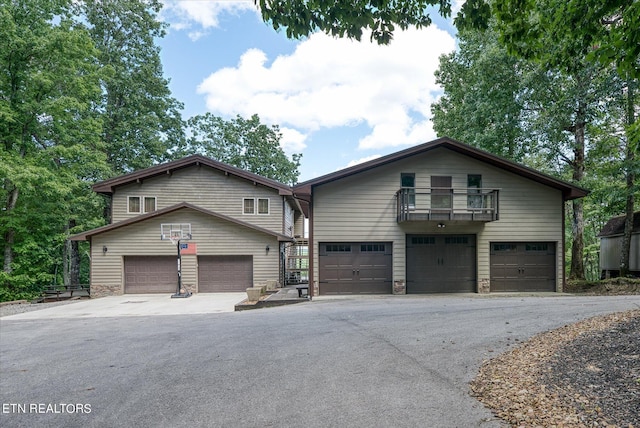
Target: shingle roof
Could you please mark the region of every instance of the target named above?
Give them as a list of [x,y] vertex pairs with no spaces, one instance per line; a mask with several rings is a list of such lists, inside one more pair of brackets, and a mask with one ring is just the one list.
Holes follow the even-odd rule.
[[[598,235],[598,237],[604,237],[620,235],[624,234],[624,230],[626,215],[611,218],[605,225],[602,229]],[[640,233],[640,211],[636,211],[638,212],[634,212],[632,233]]]
[[97,183],[93,185],[93,190],[98,193],[113,194],[115,187],[138,181],[143,181],[152,177],[164,174],[171,174],[173,171],[195,165],[204,165],[224,172],[228,174],[234,175],[255,183],[278,190],[281,195],[292,195],[291,187],[275,180],[270,179],[230,165],[222,162],[217,161],[201,155],[192,155],[181,159],[157,165],[120,176]]
[[312,187],[340,179],[412,156],[442,147],[474,158],[500,168],[562,191],[564,200],[570,200],[580,198],[588,195],[589,191],[562,180],[558,179],[504,158],[451,139],[446,136],[433,141],[423,144],[341,170],[298,184],[294,188],[294,192],[298,195],[310,195]]
[[213,217],[227,221],[235,224],[244,227],[276,237],[280,241],[293,241],[294,239],[283,234],[277,233],[267,229],[218,213],[202,208],[186,202],[182,202],[150,213],[136,216],[132,218],[100,227],[71,236],[69,239],[73,241],[84,241],[94,236],[140,222],[182,209],[191,209]]

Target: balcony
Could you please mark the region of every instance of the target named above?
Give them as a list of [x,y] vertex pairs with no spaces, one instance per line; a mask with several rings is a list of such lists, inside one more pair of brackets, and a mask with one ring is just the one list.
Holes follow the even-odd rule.
[[443,188],[402,188],[396,192],[397,208],[397,223],[412,221],[464,221],[489,222],[499,220],[499,190],[493,189],[469,188],[465,189]]

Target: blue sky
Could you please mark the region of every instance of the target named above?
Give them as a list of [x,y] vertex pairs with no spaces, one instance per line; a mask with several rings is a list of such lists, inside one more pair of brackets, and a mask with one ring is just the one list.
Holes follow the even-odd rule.
[[165,7],[160,17],[170,24],[167,36],[159,41],[164,70],[174,97],[184,102],[184,118],[207,112],[226,118],[258,114],[264,124],[278,124],[284,136],[281,143],[286,153],[303,153],[300,182],[436,138],[430,122],[430,105],[441,93],[433,75],[438,65],[438,57],[455,49],[454,30],[450,23],[433,14],[434,24],[425,29],[398,32],[390,46],[377,46],[364,37],[362,42],[333,38],[319,32],[303,40],[288,40],[283,33],[278,33],[260,19],[253,1],[163,0]]

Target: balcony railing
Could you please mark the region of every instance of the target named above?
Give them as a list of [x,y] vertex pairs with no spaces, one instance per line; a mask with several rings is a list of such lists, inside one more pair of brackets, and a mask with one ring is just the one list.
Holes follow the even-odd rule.
[[448,220],[488,222],[499,220],[499,189],[487,189],[469,188],[465,189],[443,188],[402,188],[396,192],[397,206],[397,222],[416,221],[444,221]]

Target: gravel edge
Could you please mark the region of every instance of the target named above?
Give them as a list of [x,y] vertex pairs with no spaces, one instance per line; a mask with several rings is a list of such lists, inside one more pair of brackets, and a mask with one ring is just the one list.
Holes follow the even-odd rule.
[[571,397],[555,392],[556,388],[545,385],[545,375],[551,362],[564,347],[569,345],[579,338],[590,333],[608,330],[615,331],[615,326],[640,316],[640,310],[634,310],[591,318],[547,332],[536,335],[521,346],[483,363],[476,378],[470,384],[471,394],[491,410],[498,417],[515,427],[573,427],[614,426],[601,419],[597,421],[587,421],[584,415],[597,413],[597,409],[585,398],[584,391],[578,391],[576,395]]

